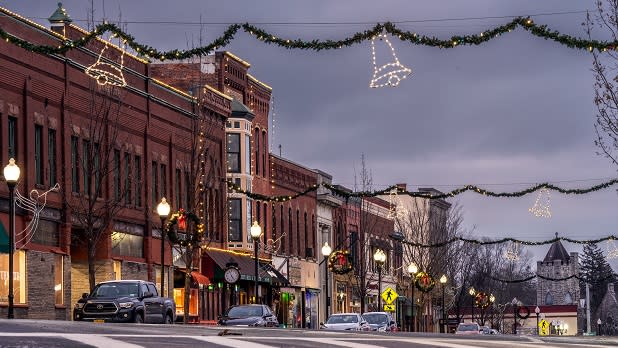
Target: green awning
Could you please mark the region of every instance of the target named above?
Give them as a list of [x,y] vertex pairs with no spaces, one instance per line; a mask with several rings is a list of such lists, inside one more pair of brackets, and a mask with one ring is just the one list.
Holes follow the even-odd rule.
[[0,253],[9,253],[9,239],[8,234],[2,223],[0,221]]

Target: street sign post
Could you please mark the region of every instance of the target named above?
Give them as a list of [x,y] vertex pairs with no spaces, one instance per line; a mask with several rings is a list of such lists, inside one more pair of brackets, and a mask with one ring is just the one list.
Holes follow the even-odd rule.
[[381,296],[384,301],[387,305],[391,305],[397,298],[399,296],[394,289],[388,287],[382,292]]

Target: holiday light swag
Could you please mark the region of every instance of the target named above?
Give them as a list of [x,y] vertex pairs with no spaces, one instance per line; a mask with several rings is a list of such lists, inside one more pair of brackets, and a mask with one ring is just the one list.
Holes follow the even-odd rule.
[[[498,278],[487,274],[487,277],[495,281],[505,283],[518,283],[527,282],[532,280],[536,278],[539,278],[544,280],[556,282],[565,281],[573,278],[577,279],[581,281],[586,281],[586,276],[581,276],[574,274],[569,276],[557,278],[550,277],[539,274],[534,274],[527,277],[519,279],[510,280]],[[612,273],[598,280],[602,282],[608,279],[618,277],[618,273]]]
[[477,245],[488,245],[508,243],[509,242],[521,244],[528,246],[537,246],[551,244],[559,241],[563,241],[576,244],[597,244],[607,240],[618,239],[618,237],[613,235],[608,236],[596,239],[584,240],[579,240],[563,237],[556,237],[548,240],[540,241],[526,241],[508,237],[494,240],[486,240],[488,239],[481,240],[458,237],[454,237],[445,241],[428,244],[419,243],[405,240],[399,240],[403,243],[412,247],[425,248],[440,248],[459,241]]
[[422,272],[417,273],[415,277],[414,284],[415,287],[419,290],[424,293],[426,293],[432,290],[435,286],[435,281],[433,277],[429,274],[425,272],[421,271]]
[[[554,41],[570,48],[602,51],[618,49],[618,41],[604,41],[578,38],[548,29],[546,25],[536,25],[530,17],[517,17],[508,23],[482,32],[476,35],[457,35],[445,40],[398,29],[395,24],[390,22],[380,23],[371,28],[340,40],[307,40],[282,38],[248,23],[230,25],[221,36],[217,38],[209,44],[188,50],[174,49],[167,51],[160,51],[153,47],[138,43],[135,38],[112,23],[105,23],[97,25],[93,31],[76,40],[67,40],[56,46],[38,45],[10,34],[0,28],[0,38],[29,51],[46,54],[63,54],[74,48],[82,47],[92,40],[108,32],[117,36],[137,53],[146,57],[163,61],[167,59],[186,59],[196,56],[206,55],[218,48],[224,47],[230,43],[240,29],[259,40],[269,44],[273,44],[290,49],[301,49],[318,51],[343,48],[372,39],[385,32],[411,44],[442,48],[440,49],[453,48],[464,45],[479,45],[520,27],[535,36]],[[6,9],[3,13],[12,13]]]
[[[618,179],[611,180],[585,189],[566,189],[547,183],[538,184],[534,186],[524,190],[512,192],[495,192],[483,189],[474,185],[465,185],[464,187],[456,189],[446,193],[436,194],[425,192],[412,192],[405,190],[400,190],[394,185],[382,190],[372,191],[349,192],[327,183],[319,184],[334,193],[345,198],[356,197],[374,197],[380,195],[389,195],[392,190],[396,189],[399,194],[405,194],[413,197],[431,199],[443,199],[453,197],[469,191],[486,196],[508,198],[521,197],[541,189],[553,190],[563,194],[573,194],[580,195],[598,191],[612,186],[618,184]],[[243,194],[253,199],[268,202],[284,202],[307,194],[317,190],[319,185],[315,184],[300,192],[293,195],[273,196],[269,196],[251,192],[243,189],[231,181],[226,180],[227,186],[233,192]]]
[[328,259],[328,268],[334,273],[342,275],[350,272],[353,268],[353,261],[350,254],[349,250],[340,250],[332,252]]
[[[183,209],[180,210],[172,214],[166,225],[164,233],[167,233],[169,240],[174,244],[184,247],[195,245],[197,246],[201,242],[205,232],[205,227],[203,223],[201,223],[199,217],[192,212],[186,211]],[[178,235],[176,230],[182,230],[187,231],[187,222],[191,222],[195,225],[196,233],[187,233],[185,238],[180,238]],[[177,225],[177,229],[173,227]]]

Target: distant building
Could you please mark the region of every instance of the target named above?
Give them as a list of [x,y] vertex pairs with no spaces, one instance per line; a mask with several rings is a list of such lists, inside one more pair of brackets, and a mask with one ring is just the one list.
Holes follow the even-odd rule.
[[[592,313],[591,319],[592,331],[596,331],[600,329],[600,334],[605,335],[614,335],[618,334],[618,294],[616,292],[614,283],[609,283],[607,291],[595,313]],[[601,325],[597,326],[599,318],[601,321]],[[592,329],[596,326],[596,330]]]

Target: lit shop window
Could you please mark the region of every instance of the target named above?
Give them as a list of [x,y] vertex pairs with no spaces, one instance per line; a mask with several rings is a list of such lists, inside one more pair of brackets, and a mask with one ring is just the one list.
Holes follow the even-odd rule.
[[[27,300],[26,293],[25,252],[21,250],[16,250],[13,256],[13,286],[14,304],[25,304]],[[4,304],[8,304],[9,262],[8,254],[1,253],[0,256],[0,303]]]
[[54,254],[55,261],[54,268],[54,279],[55,305],[64,305],[64,292],[63,290],[64,278],[63,255]]

